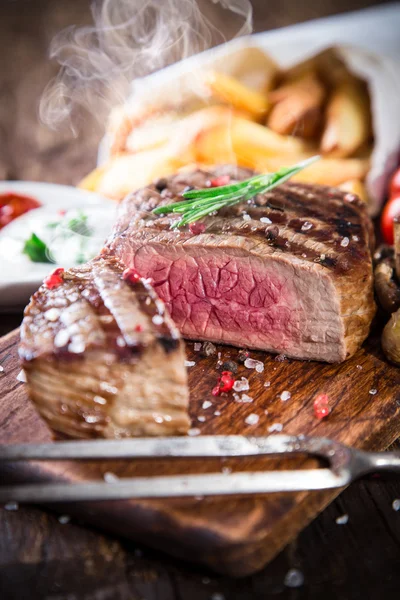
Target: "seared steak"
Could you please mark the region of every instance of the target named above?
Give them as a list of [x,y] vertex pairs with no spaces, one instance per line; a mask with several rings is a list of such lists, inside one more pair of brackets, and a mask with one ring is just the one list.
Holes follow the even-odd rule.
[[223,174],[230,174],[231,179],[242,179],[252,175],[249,170],[221,167],[213,170],[181,174],[162,180],[129,196],[122,204],[120,215],[107,248],[143,276],[152,279],[154,287],[166,305],[183,336],[193,339],[208,340],[274,352],[301,359],[313,359],[331,362],[342,361],[353,354],[367,336],[375,310],[370,246],[372,237],[371,223],[361,202],[353,195],[323,186],[287,183],[250,201],[223,210],[199,223],[175,231],[169,228],[177,216],[155,216],[151,211],[157,206],[181,200],[181,192],[189,187],[200,188],[219,183],[213,179]]
[[50,277],[33,296],[26,309],[21,331],[20,354],[26,374],[30,396],[41,414],[53,429],[73,437],[121,437],[139,435],[184,434],[189,426],[187,385],[184,350],[178,331],[165,309],[164,304],[157,296],[147,281],[139,278],[134,271],[124,271],[117,258],[101,256],[86,265]]

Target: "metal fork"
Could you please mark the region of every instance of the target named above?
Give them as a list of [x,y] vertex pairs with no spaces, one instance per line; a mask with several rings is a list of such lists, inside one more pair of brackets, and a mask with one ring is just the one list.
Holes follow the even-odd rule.
[[314,490],[344,487],[357,478],[368,473],[380,471],[400,472],[400,454],[392,452],[367,452],[354,449],[329,439],[303,436],[272,435],[267,437],[217,436],[181,437],[59,442],[35,445],[0,445],[0,464],[6,461],[45,460],[93,460],[159,458],[193,458],[238,457],[303,454],[323,459],[328,463],[328,467],[302,470],[278,470],[258,472],[211,473],[204,474],[122,478],[112,482],[102,481],[87,481],[76,483],[54,483],[24,484],[0,486],[0,502],[27,502],[32,503],[150,498],[244,494]]

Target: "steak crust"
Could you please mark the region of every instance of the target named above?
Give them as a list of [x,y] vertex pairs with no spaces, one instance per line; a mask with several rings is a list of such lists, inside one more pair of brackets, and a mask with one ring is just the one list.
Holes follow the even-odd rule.
[[184,337],[217,342],[281,353],[293,358],[340,362],[355,353],[369,333],[371,321],[375,313],[371,251],[373,240],[372,226],[363,204],[356,196],[331,187],[290,183],[284,184],[247,202],[223,209],[193,226],[170,230],[176,216],[154,215],[153,208],[182,200],[182,192],[186,189],[207,187],[214,177],[229,174],[233,182],[253,175],[251,171],[228,166],[183,173],[159,181],[128,196],[122,203],[118,220],[106,249],[146,277],[152,279],[155,290],[163,300]]
[[110,438],[143,435],[169,435],[186,433],[190,425],[188,414],[188,392],[184,348],[177,329],[165,309],[164,305],[147,281],[122,276],[124,268],[115,257],[101,256],[86,265],[63,272],[63,283],[50,290],[45,284],[35,293],[26,309],[21,329],[20,355],[26,375],[29,395],[40,413],[54,430],[75,438],[102,437]]

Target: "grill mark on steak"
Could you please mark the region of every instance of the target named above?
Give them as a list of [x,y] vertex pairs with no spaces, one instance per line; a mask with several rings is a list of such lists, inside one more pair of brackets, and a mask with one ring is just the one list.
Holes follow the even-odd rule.
[[[350,269],[361,260],[368,257],[368,252],[364,246],[351,239],[354,235],[359,237],[362,229],[359,221],[361,204],[355,197],[337,189],[319,185],[301,185],[294,183],[286,183],[265,194],[259,194],[250,201],[221,209],[215,217],[204,218],[205,233],[210,234],[238,235],[247,238],[266,242],[276,250],[291,253],[306,261],[317,262],[330,271],[344,272]],[[197,189],[205,186],[215,173],[207,171],[199,171],[194,174],[183,174],[167,179],[167,184],[161,195],[153,184],[138,192],[128,201],[137,208],[137,212],[119,229],[117,224],[115,236],[129,235],[131,227],[146,226],[149,235],[154,232],[170,231],[171,217],[153,215],[152,211],[155,207],[182,200],[181,192],[187,187],[187,178],[191,177],[191,187]],[[271,230],[258,220],[265,216],[278,226],[278,235],[271,235]],[[184,243],[185,238],[192,238],[187,226],[176,232],[178,243]],[[244,179],[253,173],[249,170],[235,169],[236,180]],[[312,222],[314,226],[308,231],[299,231],[299,224],[306,221]],[[342,247],[341,243],[344,237],[349,237],[349,244]],[[243,212],[251,216],[251,221],[243,221]],[[219,171],[229,172],[229,168],[224,168]],[[300,234],[294,242],[293,238],[296,233]]]

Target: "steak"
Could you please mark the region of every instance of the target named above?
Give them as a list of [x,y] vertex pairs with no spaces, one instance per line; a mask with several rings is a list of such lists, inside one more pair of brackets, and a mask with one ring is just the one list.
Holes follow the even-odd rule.
[[49,278],[33,296],[26,309],[21,329],[20,355],[26,375],[29,394],[40,413],[54,430],[76,438],[99,437],[109,438],[142,435],[185,434],[189,428],[187,379],[183,343],[180,339],[179,332],[166,311],[164,305],[147,281],[140,279],[134,271],[126,271],[116,258],[104,255],[83,266]]
[[373,238],[371,222],[362,203],[356,196],[326,186],[286,183],[245,203],[222,209],[216,214],[182,229],[171,229],[171,225],[179,216],[156,216],[151,212],[155,207],[182,200],[182,192],[187,189],[207,187],[218,183],[217,177],[228,174],[233,182],[253,175],[251,171],[225,166],[214,169],[183,173],[161,180],[132,194],[123,201],[114,231],[107,244],[108,251],[120,258],[126,266],[134,268],[143,276],[152,279],[155,290],[163,300],[184,337],[264,350],[300,359],[340,362],[354,354],[368,334],[375,311],[371,253]]

